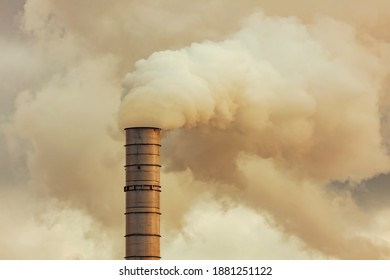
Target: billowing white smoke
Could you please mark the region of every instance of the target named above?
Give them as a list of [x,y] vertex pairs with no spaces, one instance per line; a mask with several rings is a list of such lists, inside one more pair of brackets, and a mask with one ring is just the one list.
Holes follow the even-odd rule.
[[168,162],[167,170],[191,170],[195,178],[211,182],[216,181],[239,188],[225,187],[224,192],[243,201],[255,209],[271,213],[277,225],[298,236],[311,246],[333,256],[347,258],[376,258],[388,256],[389,250],[361,236],[368,219],[356,206],[346,193],[342,198],[330,195],[325,185],[335,180],[356,182],[389,170],[389,159],[385,153],[382,141],[378,108],[379,97],[387,74],[382,56],[385,50],[371,38],[362,40],[351,26],[325,17],[311,25],[305,25],[295,18],[268,17],[257,12],[246,20],[241,29],[221,42],[204,41],[176,51],[158,51],[147,59],[138,61],[135,71],[126,75],[124,83],[128,90],[121,105],[119,127],[140,126],[155,126],[174,131],[166,135],[165,156]]

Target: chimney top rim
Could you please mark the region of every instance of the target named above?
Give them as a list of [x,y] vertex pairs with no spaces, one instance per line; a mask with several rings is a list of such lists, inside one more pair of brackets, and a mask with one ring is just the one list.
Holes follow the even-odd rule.
[[124,130],[135,129],[156,129],[161,130],[161,128],[157,127],[150,127],[146,126],[142,126],[140,127],[130,127],[124,128]]

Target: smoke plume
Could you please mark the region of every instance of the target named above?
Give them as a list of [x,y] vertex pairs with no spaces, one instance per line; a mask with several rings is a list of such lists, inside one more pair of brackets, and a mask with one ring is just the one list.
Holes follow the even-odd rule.
[[[347,195],[335,197],[327,193],[326,185],[334,181],[348,181],[357,182],[389,170],[389,161],[382,140],[378,102],[387,73],[380,48],[375,51],[360,40],[354,27],[329,18],[322,18],[310,25],[306,25],[296,18],[268,17],[261,13],[256,13],[245,20],[241,29],[221,42],[206,41],[194,44],[179,50],[158,52],[136,63],[135,70],[127,75],[123,83],[129,90],[121,105],[119,126],[158,126],[173,133],[167,133],[164,156],[168,161],[167,171],[191,169],[195,178],[208,182],[214,180],[235,186],[221,189],[226,195],[237,197],[255,209],[268,212],[282,229],[297,236],[310,246],[334,257],[349,258],[385,258],[390,250],[361,237],[358,230],[350,232],[351,228],[364,226],[369,218],[359,211]],[[351,214],[357,220],[347,225]]]

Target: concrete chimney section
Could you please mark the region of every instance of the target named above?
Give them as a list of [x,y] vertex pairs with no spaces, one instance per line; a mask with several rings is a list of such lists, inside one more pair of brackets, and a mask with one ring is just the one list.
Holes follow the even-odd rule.
[[160,128],[146,127],[132,127],[125,129],[126,135],[126,163],[125,167],[126,173],[126,185],[124,188],[126,195],[126,210],[125,214],[126,220],[126,246],[125,259],[130,260],[156,260],[160,259],[160,196],[161,189],[160,182]]

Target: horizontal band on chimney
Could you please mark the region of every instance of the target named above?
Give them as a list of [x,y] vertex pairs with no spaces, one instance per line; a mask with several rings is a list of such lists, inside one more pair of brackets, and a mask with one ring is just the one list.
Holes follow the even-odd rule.
[[129,259],[139,260],[144,259],[150,258],[151,259],[155,258],[156,259],[161,259],[161,257],[157,256],[126,256],[125,258],[126,260]]
[[125,144],[124,147],[131,146],[142,145],[140,146],[145,145],[152,145],[161,147],[161,144],[151,143],[135,143],[133,144]]
[[134,186],[130,185],[124,187],[124,192],[133,191],[154,191],[161,192],[161,187],[156,185],[141,185],[143,186],[138,185]]
[[128,164],[123,166],[125,167],[140,166],[154,166],[161,167],[161,165],[157,164],[150,164],[139,163],[135,164]]
[[124,215],[139,214],[154,214],[161,215],[161,212],[153,211],[134,211],[130,212],[125,212]]
[[124,235],[124,237],[139,236],[152,236],[161,237],[161,235],[157,234],[146,234],[140,233],[136,233],[134,234],[128,234]]

